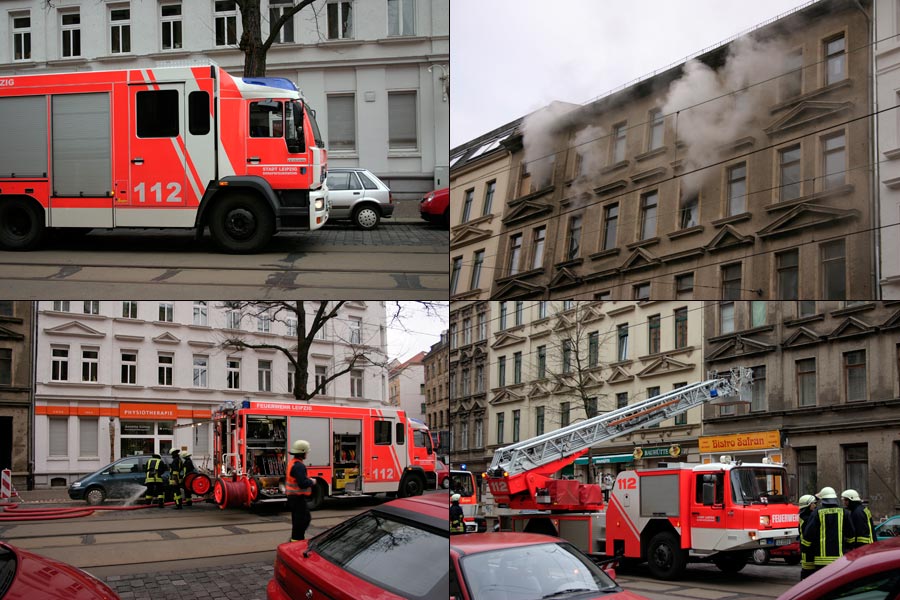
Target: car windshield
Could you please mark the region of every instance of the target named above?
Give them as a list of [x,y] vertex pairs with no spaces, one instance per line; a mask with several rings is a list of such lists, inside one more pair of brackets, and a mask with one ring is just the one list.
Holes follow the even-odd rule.
[[450,483],[451,493],[457,493],[464,497],[470,497],[475,494],[473,478],[470,472],[465,471],[463,472],[451,472],[450,476],[451,484]]
[[767,504],[772,503],[785,504],[789,502],[788,498],[789,494],[784,470],[779,468],[753,467],[740,467],[732,470],[730,478],[732,489],[732,499],[737,504]]
[[377,512],[369,512],[346,524],[322,535],[315,540],[315,549],[322,557],[356,576],[402,597],[420,600],[446,600],[449,583],[447,564],[448,536],[409,522],[401,521]]
[[545,598],[563,598],[569,593],[580,591],[608,591],[617,589],[617,584],[585,556],[568,543],[546,543],[524,546],[518,546],[467,555],[460,560],[460,566],[471,597],[475,600],[500,597],[510,600],[539,600]]
[[12,584],[16,574],[17,563],[15,553],[10,549],[0,546],[0,597],[4,596]]

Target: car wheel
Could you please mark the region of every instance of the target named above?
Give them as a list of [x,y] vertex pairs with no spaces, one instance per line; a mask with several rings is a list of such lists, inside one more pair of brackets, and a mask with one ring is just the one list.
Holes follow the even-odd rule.
[[657,534],[651,539],[647,553],[647,560],[648,566],[653,576],[659,579],[670,580],[678,578],[684,572],[687,562],[687,552],[681,548],[677,537],[674,533],[665,531]]
[[784,558],[787,565],[796,565],[800,563],[802,558],[798,555],[792,554]]
[[13,199],[0,202],[0,246],[10,250],[31,250],[38,246],[42,241],[45,231],[45,226],[42,211],[37,203],[29,200]]
[[88,505],[95,506],[99,505],[103,503],[106,497],[106,495],[103,489],[99,487],[94,487],[87,490],[85,494],[85,499]]
[[275,229],[274,215],[269,207],[259,198],[250,194],[237,193],[220,200],[213,209],[209,225],[213,239],[222,250],[229,253],[249,253],[259,251],[270,241]]
[[448,477],[446,477],[442,480],[441,484],[441,488],[445,489],[449,489],[450,485],[450,481]]
[[380,214],[378,210],[369,205],[364,205],[354,210],[353,217],[353,223],[359,228],[365,230],[370,230],[375,228],[378,224],[380,220]]
[[752,553],[752,559],[755,564],[760,565],[766,565],[769,561],[769,554],[767,549],[763,548],[757,548]]

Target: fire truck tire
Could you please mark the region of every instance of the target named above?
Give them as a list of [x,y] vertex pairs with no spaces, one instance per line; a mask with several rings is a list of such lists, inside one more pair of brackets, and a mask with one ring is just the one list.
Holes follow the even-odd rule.
[[425,485],[422,477],[416,474],[412,474],[403,478],[398,495],[401,497],[410,497],[423,494]]
[[260,250],[269,242],[275,230],[275,220],[272,211],[259,197],[247,193],[235,192],[221,199],[213,208],[209,224],[212,236],[216,244],[224,251],[230,253],[248,253]]
[[[212,487],[212,483],[210,479],[207,475],[200,473],[191,473],[186,478],[185,484],[192,493],[199,496],[207,495]],[[188,482],[188,477],[191,480]]]
[[670,580],[678,578],[686,568],[688,556],[686,551],[681,548],[678,538],[673,532],[663,531],[655,535],[650,541],[647,552],[648,567],[655,578],[666,580]]
[[380,218],[380,211],[371,204],[365,204],[358,207],[354,210],[352,219],[354,224],[360,229],[365,230],[372,230],[379,224]]
[[39,205],[32,200],[11,199],[0,202],[0,246],[9,250],[30,250],[35,248],[42,242],[45,232],[44,217]]
[[720,553],[713,559],[713,563],[722,571],[730,574],[739,572],[746,566],[748,556],[744,553],[735,552],[733,553]]

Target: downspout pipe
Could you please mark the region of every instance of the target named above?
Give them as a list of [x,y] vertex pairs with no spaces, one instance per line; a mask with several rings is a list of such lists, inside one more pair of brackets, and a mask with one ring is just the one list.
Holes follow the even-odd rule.
[[875,16],[877,16],[877,0],[873,0],[872,4],[873,16],[869,16],[858,0],[854,0],[855,5],[866,19],[869,44],[871,49],[871,65],[870,72],[871,82],[869,87],[871,95],[872,117],[870,124],[869,162],[872,166],[871,173],[871,184],[870,201],[872,237],[872,249],[870,256],[872,263],[870,278],[874,286],[870,299],[881,299],[882,295],[881,284],[881,258],[880,245],[881,241],[880,220],[880,165],[878,161],[879,149],[878,124],[881,118],[878,112],[877,61],[877,49],[875,45]]

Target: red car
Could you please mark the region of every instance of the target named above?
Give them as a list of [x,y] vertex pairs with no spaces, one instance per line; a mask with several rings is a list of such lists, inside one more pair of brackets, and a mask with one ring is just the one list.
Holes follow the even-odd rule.
[[273,578],[267,586],[267,600],[286,600],[310,598],[327,598],[333,600],[398,600],[412,598],[423,600],[447,600],[448,579],[447,552],[449,533],[449,512],[446,494],[437,493],[394,500],[366,511],[309,540],[282,544],[277,549]]
[[428,192],[420,202],[420,214],[423,219],[430,223],[443,225],[445,227],[449,227],[449,187]]
[[116,593],[107,585],[86,572],[73,566],[14,547],[4,542],[0,542],[0,599],[5,600],[118,600]]
[[819,570],[791,588],[777,599],[779,600],[816,600],[826,598],[890,599],[897,598],[900,593],[900,537],[866,545],[843,556],[828,566]]
[[436,459],[435,464],[435,471],[437,482],[437,486],[442,489],[449,489],[450,485],[450,467],[444,463],[440,459]]
[[553,597],[574,600],[646,600],[644,597],[624,590],[614,582],[614,572],[602,569],[573,545],[559,538],[539,534],[502,532],[455,535],[451,537],[450,554],[450,600],[536,600]]

